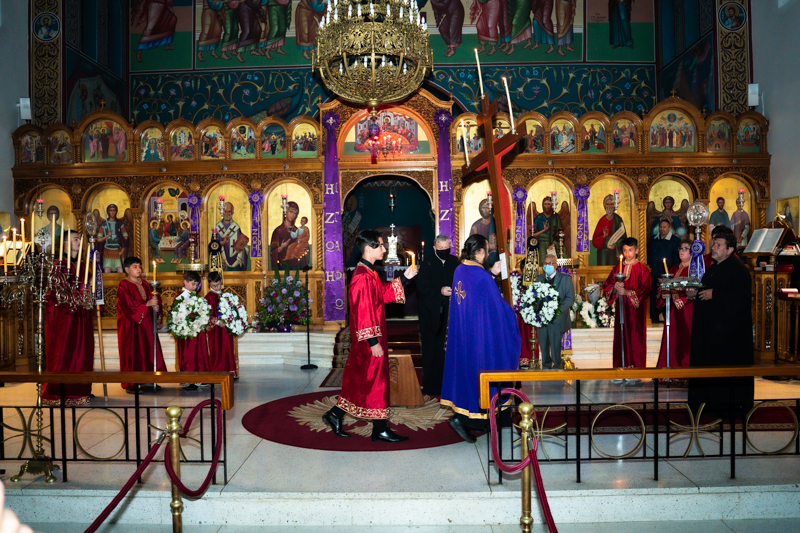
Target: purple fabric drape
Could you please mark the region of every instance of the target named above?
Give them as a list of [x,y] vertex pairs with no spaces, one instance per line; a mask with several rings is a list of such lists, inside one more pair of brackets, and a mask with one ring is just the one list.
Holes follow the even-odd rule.
[[578,212],[576,234],[576,252],[589,252],[589,229],[587,203],[590,195],[589,187],[585,185],[578,185],[574,191],[574,195],[577,201]]
[[458,243],[455,242],[453,186],[449,148],[449,127],[453,120],[451,113],[440,109],[434,114],[434,120],[439,128],[438,153],[438,233],[449,236],[451,240],[451,253],[458,255]]
[[248,198],[252,208],[251,239],[251,257],[256,258],[262,256],[261,213],[261,208],[264,198],[263,194],[259,191],[252,191]]
[[526,254],[526,225],[525,202],[527,198],[527,192],[521,187],[517,186],[514,190],[513,197],[516,207],[515,240],[515,248],[514,253],[519,255]]
[[[199,234],[199,213],[202,202],[201,197],[195,193],[190,193],[188,197],[190,225],[190,233]],[[200,251],[199,246],[195,246],[195,259],[199,259],[200,255]]]
[[689,272],[689,276],[697,278],[701,280],[705,272],[705,265],[703,257],[706,248],[703,242],[699,240],[695,240],[691,247],[692,258],[690,263]]
[[323,126],[326,132],[324,159],[324,221],[323,228],[325,248],[324,257],[325,272],[324,319],[332,321],[345,320],[345,282],[342,245],[341,201],[339,185],[339,173],[337,147],[336,130],[340,123],[339,115],[334,112],[328,112],[323,117]]
[[103,268],[101,262],[101,258],[97,249],[93,249],[91,253],[92,260],[97,256],[97,263],[95,271],[96,281],[94,294],[96,305],[104,305],[104,293],[102,273],[103,273]]
[[[571,352],[572,348],[571,329],[568,329],[562,337],[561,344],[561,348],[562,352],[567,351]],[[570,270],[564,267],[560,267],[558,271],[570,277],[572,277]]]

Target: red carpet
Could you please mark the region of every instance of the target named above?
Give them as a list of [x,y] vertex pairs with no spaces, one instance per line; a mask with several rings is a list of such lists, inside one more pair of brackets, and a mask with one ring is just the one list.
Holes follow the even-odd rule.
[[310,393],[284,398],[267,403],[250,410],[242,419],[243,427],[253,434],[269,441],[302,448],[332,451],[385,451],[408,450],[442,446],[463,442],[445,422],[453,413],[448,409],[439,410],[438,399],[426,397],[427,405],[417,408],[392,408],[389,417],[391,427],[399,434],[411,438],[407,441],[395,444],[371,442],[371,423],[346,416],[344,430],[351,434],[350,438],[336,437],[321,419],[322,415],[335,404],[339,390]]

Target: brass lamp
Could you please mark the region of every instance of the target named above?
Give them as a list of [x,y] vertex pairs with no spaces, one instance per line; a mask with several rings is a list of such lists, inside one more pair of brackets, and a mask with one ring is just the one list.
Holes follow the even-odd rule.
[[422,21],[415,0],[379,0],[372,2],[353,0],[333,0],[321,22],[317,37],[317,45],[312,56],[312,70],[318,72],[325,86],[343,99],[368,106],[372,115],[376,115],[379,104],[399,101],[417,89],[433,67],[433,58],[427,31],[427,23]]

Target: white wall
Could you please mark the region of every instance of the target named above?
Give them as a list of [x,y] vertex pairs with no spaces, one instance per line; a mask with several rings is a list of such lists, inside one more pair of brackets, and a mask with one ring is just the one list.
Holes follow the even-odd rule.
[[0,79],[2,79],[2,90],[0,90],[0,211],[13,212],[13,182],[11,168],[14,163],[14,153],[11,138],[12,132],[20,125],[17,104],[20,97],[29,97],[29,69],[28,65],[29,49],[29,25],[28,20],[29,2],[22,0],[0,0]]
[[768,148],[771,155],[771,202],[767,219],[774,217],[775,199],[800,195],[800,162],[797,129],[800,124],[800,30],[800,0],[756,0],[751,3],[754,78],[753,82],[758,83],[764,99],[763,108],[758,108],[770,122]]

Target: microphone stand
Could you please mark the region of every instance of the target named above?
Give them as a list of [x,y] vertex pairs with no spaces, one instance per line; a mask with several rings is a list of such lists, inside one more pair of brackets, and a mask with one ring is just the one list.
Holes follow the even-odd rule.
[[301,370],[314,370],[318,368],[318,365],[311,364],[310,359],[310,316],[311,318],[310,309],[310,299],[309,280],[308,273],[311,268],[308,264],[301,269],[305,274],[305,278],[307,294],[306,301],[306,309],[307,311],[306,316],[307,322],[306,326],[307,334],[307,364],[301,366]]

